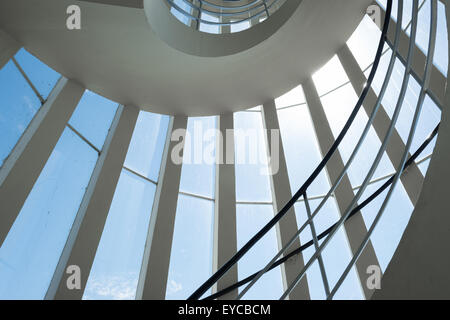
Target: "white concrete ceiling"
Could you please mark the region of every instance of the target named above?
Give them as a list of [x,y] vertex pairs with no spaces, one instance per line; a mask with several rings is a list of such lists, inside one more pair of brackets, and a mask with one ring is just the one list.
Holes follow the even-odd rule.
[[[278,97],[296,86],[330,59],[345,42],[357,26],[371,0],[304,0],[288,22],[269,38],[246,51],[222,57],[201,57],[187,54],[170,47],[154,33],[138,0],[126,0],[132,7],[116,6],[71,0],[1,0],[0,5],[0,26],[18,40],[32,53],[66,77],[77,80],[90,90],[125,105],[134,105],[149,111],[166,114],[213,115],[245,109],[261,104],[272,97]],[[75,3],[82,8],[82,29],[78,31],[66,30],[66,7]]]

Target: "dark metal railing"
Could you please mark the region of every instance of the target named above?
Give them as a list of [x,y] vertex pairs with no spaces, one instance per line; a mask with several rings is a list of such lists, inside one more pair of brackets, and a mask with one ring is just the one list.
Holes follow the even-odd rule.
[[[239,300],[261,276],[282,264],[292,257],[301,253],[306,249],[314,245],[316,251],[280,298],[285,299],[305,275],[307,270],[317,259],[321,265],[321,253],[340,227],[389,188],[381,207],[360,245],[355,251],[351,260],[333,288],[330,288],[323,269],[321,270],[327,299],[332,299],[363,251],[384,211],[401,176],[406,169],[414,164],[417,158],[438,134],[439,124],[413,155],[408,158],[410,148],[414,137],[424,100],[429,86],[436,40],[437,18],[437,0],[431,0],[431,15],[430,32],[425,71],[413,119],[403,154],[395,174],[388,179],[385,183],[360,204],[357,203],[363,194],[380,162],[390,140],[403,105],[410,77],[413,73],[412,64],[415,48],[419,7],[418,0],[413,0],[412,9],[412,20],[409,41],[408,53],[404,63],[405,69],[403,80],[395,109],[385,136],[376,156],[360,188],[338,221],[319,235],[313,234],[313,239],[288,254],[288,250],[306,226],[313,226],[313,220],[324,204],[337,188],[359,150],[374,121],[391,78],[395,62],[399,56],[398,50],[403,14],[403,0],[398,1],[397,23],[394,43],[388,42],[387,36],[392,10],[392,0],[388,0],[385,19],[374,63],[366,84],[349,118],[330,149],[315,170],[303,185],[277,215],[271,220],[226,263],[189,297],[189,299],[198,299],[202,296],[262,238],[272,227],[276,225],[300,198],[304,197],[308,216],[307,220],[288,242],[263,269],[236,283],[204,299],[215,299],[238,288],[244,284],[248,284],[238,295]],[[374,107],[363,132],[346,165],[328,193],[312,214],[307,199],[307,191],[309,187],[326,165],[338,148],[356,117],[370,89],[379,65],[385,43],[392,47],[392,54],[383,84]],[[318,241],[324,239],[320,245]]]
[[192,300],[197,300],[209,289],[235,264],[269,231],[274,227],[295,204],[300,197],[304,196],[310,186],[324,169],[331,158],[338,148],[356,117],[362,106],[364,101],[368,94],[378,68],[383,51],[383,48],[386,42],[392,8],[392,0],[389,0],[386,11],[386,18],[383,27],[376,54],[375,60],[366,85],[363,90],[349,118],[340,133],[331,147],[320,163],[314,171],[286,205],[279,212],[228,261],[218,270],[203,284],[187,299]]
[[[387,189],[392,183],[394,179],[393,175],[382,185],[359,205],[355,207],[347,218],[346,221],[350,219],[373,201]],[[432,132],[416,151],[408,160],[405,165],[405,170],[407,170],[410,166],[414,164],[417,159],[430,144],[437,135],[439,131],[439,126],[438,124]],[[252,281],[263,269],[262,269],[248,277],[205,298],[205,300],[209,300],[216,299],[248,283]],[[267,271],[270,271],[284,263],[293,257],[300,254],[310,247],[314,245],[314,241],[310,240],[288,254],[273,263]],[[323,239],[338,225],[335,223],[317,236],[318,241]]]

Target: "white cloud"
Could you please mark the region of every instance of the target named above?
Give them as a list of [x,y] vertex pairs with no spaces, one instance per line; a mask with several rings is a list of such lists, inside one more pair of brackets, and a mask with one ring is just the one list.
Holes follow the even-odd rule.
[[28,111],[30,114],[34,114],[35,113],[35,109],[36,109],[32,102],[31,98],[29,96],[25,96],[24,94],[23,98],[25,102],[28,109]]
[[169,280],[168,291],[168,295],[171,295],[176,293],[182,290],[183,288],[182,284],[181,283],[177,283],[175,280],[171,279]]
[[113,275],[97,277],[93,277],[89,279],[86,289],[84,299],[100,299],[123,300],[127,300],[134,299],[135,297],[138,279],[136,273],[131,273],[129,274]]

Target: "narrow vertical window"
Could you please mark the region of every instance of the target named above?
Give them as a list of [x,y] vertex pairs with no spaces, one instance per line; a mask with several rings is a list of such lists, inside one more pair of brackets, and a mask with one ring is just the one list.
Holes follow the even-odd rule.
[[41,106],[43,101],[47,98],[60,76],[60,75],[33,56],[24,49],[21,49],[0,71],[0,83],[2,90],[0,90],[0,101],[2,101],[0,108],[0,135],[2,138],[0,141],[0,167],[10,153]]
[[[267,153],[263,133],[262,116],[259,108],[234,114],[235,163],[236,181],[236,193],[237,237],[238,251],[252,237],[274,216],[272,200],[272,195],[268,173]],[[238,263],[238,279],[242,280],[265,266],[278,251],[276,231],[273,227]],[[283,293],[281,274],[281,268],[278,267],[266,273],[244,296],[243,299],[278,299]]]
[[197,289],[212,273],[213,237],[214,209],[215,159],[217,117],[188,118],[186,139],[183,156],[183,161],[172,245],[169,272],[166,293],[166,299],[185,299]]
[[[0,283],[6,284],[0,288],[0,297],[11,299],[43,299],[54,272],[67,238],[89,182],[99,154],[94,145],[96,141],[100,150],[105,140],[98,137],[105,137],[111,124],[110,116],[115,114],[117,104],[110,103],[108,111],[93,101],[87,102],[80,102],[70,121],[78,130],[69,125],[65,129],[34,186],[4,242],[0,250]],[[89,130],[83,123],[83,118],[88,120],[94,116],[98,116],[99,109],[104,117],[97,117],[95,131]],[[93,94],[85,91],[84,96]]]
[[135,298],[140,269],[149,225],[162,157],[163,150],[168,128],[169,117],[141,111],[136,124],[125,161],[111,205],[85,289],[83,299],[107,299],[122,300]]

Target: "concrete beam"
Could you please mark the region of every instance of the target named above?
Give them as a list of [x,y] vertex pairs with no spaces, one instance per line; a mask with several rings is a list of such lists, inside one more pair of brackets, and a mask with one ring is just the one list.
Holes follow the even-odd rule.
[[[60,300],[81,300],[82,298],[103,230],[128,149],[139,112],[138,108],[119,106],[105,142],[95,167],[81,204],[57,266],[45,298]],[[69,289],[66,282],[70,274],[66,273],[67,267],[74,265],[81,269],[81,289]]]
[[[226,263],[237,251],[236,216],[236,199],[234,153],[234,128],[233,113],[218,116],[218,130],[220,130],[221,136],[217,137],[216,150],[217,162],[216,166],[215,193],[214,241],[213,258],[213,273]],[[213,294],[237,282],[238,276],[237,263],[213,286]],[[219,298],[221,300],[228,300],[235,299],[238,294],[238,289],[234,290]]]
[[2,206],[0,217],[0,245],[2,244],[21,209],[47,161],[81,98],[85,89],[78,84],[62,77],[58,82],[45,103],[39,110],[23,134],[0,170],[0,202]]
[[[333,134],[312,78],[308,78],[303,85],[305,95],[315,130],[322,155],[326,154],[334,142]],[[367,268],[370,266],[379,266],[378,260],[371,242],[369,241],[356,263],[356,267],[359,277],[365,298],[370,299],[374,290],[369,289],[366,284],[368,279]],[[344,229],[348,239],[352,255],[354,255],[358,249],[367,232],[364,220],[360,212],[344,223]],[[354,197],[354,195],[348,175],[345,175],[335,193],[335,197],[341,214],[345,211]],[[338,149],[329,161],[326,167],[330,180],[334,183],[345,166]]]
[[[280,130],[278,116],[274,100],[272,99],[264,104],[262,108],[262,115],[265,141],[268,154],[273,156],[269,163],[270,167],[270,183],[272,191],[274,214],[278,213],[292,197],[283,145],[279,134]],[[292,207],[276,226],[278,242],[278,246],[280,250],[286,245],[298,229],[294,207]],[[304,260],[302,254],[293,257],[281,265],[283,284],[284,290],[286,290],[292,282],[293,283],[299,272],[304,266]],[[310,300],[307,278],[305,275],[288,297],[291,300]],[[291,246],[288,253],[300,247],[300,241],[298,238]],[[273,131],[278,133],[278,140],[272,141],[271,134]]]
[[[150,221],[149,228],[137,290],[136,299],[151,300],[164,300],[166,295],[166,291],[175,220],[182,165],[174,163],[171,157],[171,153],[175,146],[180,147],[184,147],[187,124],[187,117],[183,116],[176,116],[170,121],[168,134],[163,155],[162,164]],[[184,134],[181,135],[182,142],[171,140],[173,131],[184,129]]]

